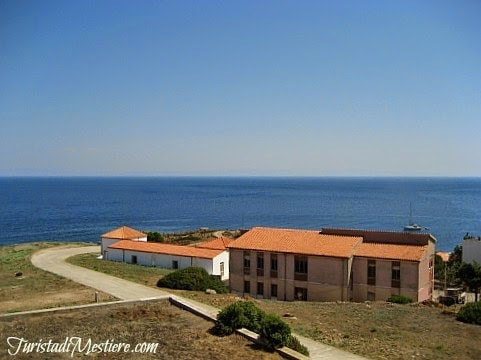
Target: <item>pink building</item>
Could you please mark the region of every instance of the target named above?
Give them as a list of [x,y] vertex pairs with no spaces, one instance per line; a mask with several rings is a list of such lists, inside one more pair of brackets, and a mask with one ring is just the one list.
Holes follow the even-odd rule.
[[233,292],[260,298],[270,298],[282,300],[343,301],[385,300],[392,295],[402,295],[410,297],[415,301],[422,301],[431,298],[433,283],[433,271],[435,238],[428,234],[418,234],[341,229],[325,229],[321,231],[266,228],[256,227],[246,233],[229,245],[230,259],[230,287]]

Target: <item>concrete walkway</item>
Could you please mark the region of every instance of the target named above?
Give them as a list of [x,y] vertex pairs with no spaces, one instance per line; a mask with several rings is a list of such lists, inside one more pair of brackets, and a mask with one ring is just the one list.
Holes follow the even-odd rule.
[[[100,246],[86,246],[84,247],[73,247],[51,248],[43,250],[33,254],[31,260],[34,265],[46,271],[51,272],[85,285],[112,295],[122,300],[172,299],[171,301],[180,301],[189,307],[190,310],[207,319],[215,320],[217,315],[220,310],[214,307],[189,299],[182,298],[160,290],[108,275],[64,262],[69,257],[80,254],[93,253],[100,253]],[[300,341],[304,345],[309,349],[311,359],[350,360],[363,360],[364,358],[336,348],[329,346],[297,334],[293,333]]]
[[129,281],[74,265],[64,262],[68,258],[79,254],[94,253],[100,253],[100,246],[86,246],[84,247],[52,248],[43,250],[33,254],[31,260],[34,265],[46,271],[51,272],[74,281],[112,295],[122,300],[138,300],[150,298],[169,298],[170,294],[164,291],[138,284]]

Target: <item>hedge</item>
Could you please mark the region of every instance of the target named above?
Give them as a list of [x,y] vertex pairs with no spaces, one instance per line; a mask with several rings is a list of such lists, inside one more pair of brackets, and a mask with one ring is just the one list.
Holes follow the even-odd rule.
[[157,287],[164,287],[174,289],[201,291],[205,291],[207,289],[212,289],[219,293],[227,293],[229,288],[216,276],[209,275],[205,269],[198,267],[189,267],[184,269],[173,272],[161,278],[157,283]]

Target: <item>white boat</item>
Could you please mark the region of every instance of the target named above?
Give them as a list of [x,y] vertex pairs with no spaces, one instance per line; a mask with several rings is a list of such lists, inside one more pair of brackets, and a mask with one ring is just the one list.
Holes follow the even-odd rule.
[[411,224],[404,226],[404,230],[407,231],[418,231],[422,230],[422,226],[421,226],[418,224],[412,223],[414,224]]
[[404,227],[404,231],[412,232],[416,231],[420,231],[424,228],[420,225],[412,222],[412,206],[410,203],[410,207],[409,224],[405,226]]

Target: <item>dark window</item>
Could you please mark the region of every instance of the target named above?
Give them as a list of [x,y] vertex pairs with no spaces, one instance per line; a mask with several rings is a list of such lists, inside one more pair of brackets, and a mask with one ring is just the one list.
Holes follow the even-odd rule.
[[295,256],[295,280],[307,281],[308,267],[308,260],[306,256]]
[[178,263],[178,261],[177,260],[173,260],[172,263],[172,269],[177,269],[179,268]]
[[132,255],[131,258],[131,263],[133,264],[137,264],[137,257],[136,255]]
[[271,270],[273,271],[277,271],[278,269],[278,267],[277,254],[271,254]]
[[392,287],[399,288],[400,286],[400,275],[401,277],[400,268],[400,262],[392,262]]
[[368,278],[368,285],[376,285],[376,261],[374,260],[368,260],[367,276]]
[[257,295],[259,295],[263,296],[264,294],[264,284],[262,282],[258,282],[257,285]]
[[277,278],[278,264],[277,254],[271,254],[271,268],[270,266],[271,277],[276,278]]
[[302,301],[307,301],[307,288],[302,288],[296,287],[295,290],[295,300]]
[[257,253],[257,276],[264,276],[264,254],[262,253]]
[[250,281],[244,281],[244,293],[250,293]]
[[277,284],[271,284],[271,297],[277,297]]
[[246,251],[244,251],[243,259],[244,265],[244,274],[250,274],[250,252]]

